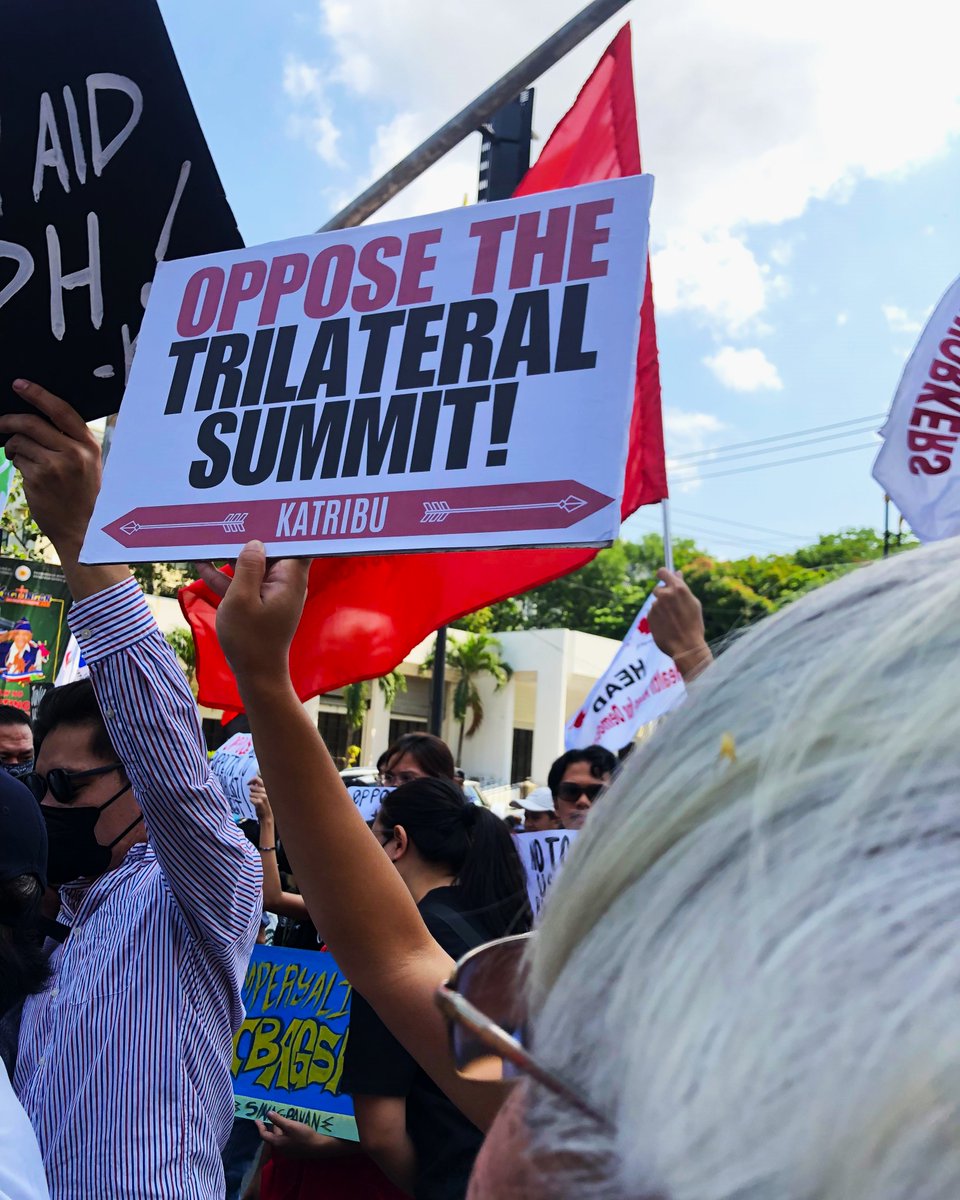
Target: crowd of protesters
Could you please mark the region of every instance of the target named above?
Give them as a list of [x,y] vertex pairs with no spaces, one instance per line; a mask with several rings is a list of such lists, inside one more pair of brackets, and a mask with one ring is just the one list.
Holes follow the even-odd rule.
[[[58,552],[74,601],[70,617],[91,677],[48,693],[31,728],[27,715],[0,708],[0,1192],[1,1200],[218,1200],[242,1187],[230,1164],[242,1163],[248,1200],[334,1200],[338,1197],[498,1200],[583,1197],[690,1200],[947,1200],[960,1190],[956,929],[959,747],[950,692],[960,554],[950,542],[855,574],[797,602],[741,639],[712,666],[698,606],[678,576],[665,572],[650,627],[692,686],[689,700],[622,766],[601,746],[567,752],[552,765],[546,784],[515,803],[527,832],[578,831],[535,936],[517,846],[505,821],[465,799],[448,746],[429,735],[407,735],[378,764],[388,791],[370,825],[357,808],[272,647],[288,650],[304,603],[307,563],[267,560],[259,542],[241,552],[232,579],[204,564],[200,574],[220,597],[217,634],[236,677],[257,756],[250,791],[257,828],[242,829],[206,757],[193,695],[126,567],[82,564],[79,554],[99,484],[100,451],[81,418],[62,400],[26,383],[18,389],[37,414],[0,416],[0,435],[22,476],[31,512]],[[283,1116],[235,1124],[230,1070],[247,961],[278,917],[276,934],[327,946],[354,990],[342,1089],[353,1097],[358,1143],[325,1137]]]

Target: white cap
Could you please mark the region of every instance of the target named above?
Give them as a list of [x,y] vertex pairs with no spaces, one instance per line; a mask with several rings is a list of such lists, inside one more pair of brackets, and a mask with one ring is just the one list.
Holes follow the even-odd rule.
[[553,812],[555,806],[552,794],[548,787],[538,787],[525,798],[511,801],[509,806],[531,812]]

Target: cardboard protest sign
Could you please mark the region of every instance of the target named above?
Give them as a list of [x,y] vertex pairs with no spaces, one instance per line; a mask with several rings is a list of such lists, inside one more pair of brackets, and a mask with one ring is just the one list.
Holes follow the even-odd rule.
[[236,1117],[263,1120],[271,1110],[307,1124],[316,1131],[347,1140],[358,1140],[351,1098],[338,1093],[348,1035],[351,987],[328,952],[255,946],[243,987],[243,1001],[247,1014],[234,1040],[233,1073]]
[[956,453],[960,435],[960,278],[956,279],[944,295],[928,321],[904,369],[888,418],[880,432],[884,440],[873,468],[873,476],[894,501],[916,535],[925,542],[960,534],[960,454]]
[[358,786],[349,786],[347,790],[365,821],[370,822],[374,819],[382,803],[383,796],[392,791],[394,787],[378,786]]
[[539,920],[549,888],[559,871],[579,831],[562,829],[545,832],[515,834],[516,845],[526,874],[528,895],[535,921]]
[[599,744],[614,752],[629,744],[642,726],[660,717],[683,701],[686,694],[683,679],[673,660],[656,645],[649,628],[648,614],[655,601],[655,593],[647,599],[606,671],[594,686],[583,705],[569,720],[565,729],[565,748],[569,750]]
[[118,411],[150,284],[159,260],[239,247],[242,241],[202,134],[155,0],[6,0],[0,9],[3,70],[0,74],[0,411],[27,407],[6,386],[18,375],[33,379],[70,400],[87,419]]
[[616,536],[634,388],[640,300],[644,285],[651,178],[638,176],[375,226],[367,226],[159,267],[102,490],[83,552],[85,562],[231,557],[250,538],[261,538],[271,554],[322,555],[410,550],[607,543]]
[[237,819],[243,821],[257,819],[250,797],[249,782],[260,772],[251,734],[242,732],[233,735],[215,752],[210,763],[211,769],[219,781]]
[[32,698],[38,700],[54,682],[61,665],[70,637],[66,619],[72,601],[61,567],[49,564],[10,558],[0,558],[0,702],[32,713]]

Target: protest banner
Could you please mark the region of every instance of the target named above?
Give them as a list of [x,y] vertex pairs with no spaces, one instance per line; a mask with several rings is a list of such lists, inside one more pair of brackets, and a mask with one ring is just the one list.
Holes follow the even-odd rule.
[[880,432],[884,440],[873,468],[873,476],[898,507],[916,536],[926,542],[960,534],[960,466],[955,452],[960,438],[960,277],[951,284],[925,326],[901,376],[888,418]]
[[374,819],[382,803],[383,796],[394,790],[393,787],[376,785],[372,786],[364,786],[357,785],[346,788],[365,821],[370,822]]
[[637,176],[375,226],[360,227],[187,262],[163,263],[158,270],[126,398],[83,554],[84,562],[174,560],[233,556],[250,537],[264,541],[270,554],[329,555],[410,550],[607,543],[617,535],[634,385],[640,302],[645,280],[651,177]]
[[0,34],[4,55],[0,86],[0,379],[0,412],[26,408],[5,384],[19,376],[31,378],[68,399],[88,419],[118,411],[151,282],[160,260],[239,247],[242,241],[199,126],[155,0],[42,0],[7,0],[0,8]]
[[250,797],[249,782],[260,772],[251,734],[240,732],[232,736],[217,749],[210,762],[211,769],[216,776],[231,806],[234,816],[241,821],[252,821],[257,819]]
[[547,893],[562,865],[572,844],[576,838],[578,830],[561,830],[542,832],[522,833],[515,835],[515,842],[526,874],[528,897],[535,922],[540,918]]
[[264,1120],[271,1110],[309,1125],[315,1131],[347,1140],[358,1140],[351,1098],[338,1093],[348,1035],[351,987],[327,951],[255,946],[248,968],[242,995],[246,1015],[235,1038],[232,1070],[237,1118]]
[[599,744],[614,752],[629,744],[642,726],[660,717],[683,701],[686,694],[682,676],[671,658],[658,648],[650,632],[648,615],[655,600],[655,592],[645,602],[609,666],[590,692],[585,702],[570,719],[565,728],[565,748],[569,750]]
[[0,558],[0,702],[33,713],[32,696],[37,702],[53,683],[60,668],[69,638],[66,616],[72,600],[60,566],[12,558]]

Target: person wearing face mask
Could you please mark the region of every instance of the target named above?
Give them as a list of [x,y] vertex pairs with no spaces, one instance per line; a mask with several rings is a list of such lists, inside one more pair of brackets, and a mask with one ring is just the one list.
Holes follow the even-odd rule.
[[49,839],[48,880],[60,888],[60,920],[71,932],[50,957],[50,985],[23,1005],[14,1088],[37,1133],[52,1199],[216,1200],[225,1194],[220,1152],[232,1127],[234,1108],[230,1071],[233,1037],[243,1018],[241,988],[262,912],[260,859],[233,819],[228,801],[208,766],[195,703],[175,657],[160,633],[136,582],[124,566],[85,566],[78,558],[99,485],[101,451],[73,408],[33,384],[15,389],[44,415],[0,416],[0,438],[19,471],[32,515],[56,548],[75,602],[69,616],[91,676],[47,693],[36,716],[36,769],[24,778],[40,804]]
[[0,768],[17,779],[33,771],[34,759],[34,744],[30,718],[28,713],[10,704],[0,704]]
[[[41,903],[46,884],[47,837],[44,822],[28,789],[5,773],[0,773],[0,1019],[15,1010],[25,998],[45,987],[49,971],[37,929]],[[28,1119],[14,1093],[4,1067],[0,1063],[0,1196],[6,1200],[47,1200],[48,1194],[39,1149]]]

